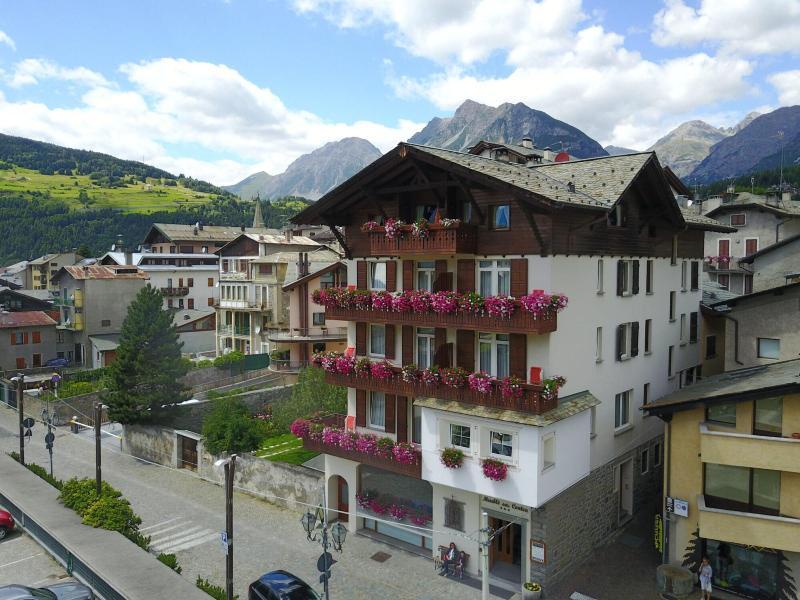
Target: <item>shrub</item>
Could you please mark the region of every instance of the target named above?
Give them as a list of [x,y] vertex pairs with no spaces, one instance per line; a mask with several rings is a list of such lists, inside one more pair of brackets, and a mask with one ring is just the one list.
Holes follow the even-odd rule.
[[[196,582],[196,586],[216,600],[227,600],[226,591],[220,586],[215,585],[209,582],[208,580],[198,576]],[[234,594],[234,600],[238,600],[239,596]]]
[[[95,480],[86,478],[82,479],[73,478],[63,483],[61,491],[60,498],[64,505],[78,513],[79,515],[84,516],[93,503],[98,500],[96,492],[96,484]],[[105,482],[102,482],[101,493],[101,497],[112,497],[117,498],[121,497],[121,493]]]
[[149,551],[150,547],[151,536],[147,536],[143,534],[138,531],[130,531],[122,534],[127,538],[145,551]]
[[195,364],[195,368],[199,369],[213,367],[214,365],[214,361],[207,359],[202,359],[204,360],[197,361]]
[[214,359],[213,364],[216,367],[228,367],[240,362],[244,360],[244,354],[238,351],[232,351],[231,353],[225,354]]
[[89,507],[84,514],[83,523],[98,528],[125,533],[138,531],[138,527],[141,523],[141,519],[134,513],[128,501],[120,497],[108,496],[103,496]]
[[213,401],[214,405],[213,409],[204,419],[202,428],[203,442],[207,450],[212,454],[249,452],[258,449],[265,436],[265,429],[263,423],[251,417],[247,408],[242,402],[234,398],[220,398]]
[[99,381],[66,381],[60,385],[58,390],[59,398],[66,398],[88,394],[98,390],[99,388]]
[[182,568],[180,566],[178,562],[175,554],[168,554],[161,552],[157,557],[158,560],[179,574],[182,572]]

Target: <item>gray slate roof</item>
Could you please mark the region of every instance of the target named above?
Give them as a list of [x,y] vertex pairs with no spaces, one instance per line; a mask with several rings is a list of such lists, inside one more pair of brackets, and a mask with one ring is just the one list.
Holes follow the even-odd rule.
[[712,305],[730,300],[738,297],[739,295],[724,289],[722,285],[716,282],[708,280],[702,282],[701,286],[702,290],[702,304],[707,305]]

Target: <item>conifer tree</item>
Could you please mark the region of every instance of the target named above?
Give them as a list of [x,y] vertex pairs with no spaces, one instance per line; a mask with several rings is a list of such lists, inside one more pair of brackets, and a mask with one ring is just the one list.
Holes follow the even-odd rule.
[[116,360],[109,366],[108,389],[103,399],[109,408],[109,418],[124,424],[146,421],[150,417],[150,412],[164,405],[184,401],[187,397],[186,388],[177,380],[187,373],[187,366],[181,358],[181,346],[171,313],[162,308],[163,302],[162,293],[148,284],[129,306],[127,315],[122,326]]

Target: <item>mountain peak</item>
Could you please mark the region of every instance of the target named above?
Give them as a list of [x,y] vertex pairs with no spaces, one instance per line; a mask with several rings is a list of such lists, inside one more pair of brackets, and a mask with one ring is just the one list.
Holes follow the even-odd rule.
[[726,137],[728,133],[701,120],[692,120],[683,123],[661,138],[647,150],[655,151],[661,163],[669,167],[680,177],[688,175],[701,161],[707,157],[713,145]]

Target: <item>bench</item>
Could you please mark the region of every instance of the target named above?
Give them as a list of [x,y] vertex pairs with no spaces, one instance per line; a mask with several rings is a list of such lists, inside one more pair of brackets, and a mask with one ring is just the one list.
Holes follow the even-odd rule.
[[[462,561],[458,562],[452,567],[453,571],[453,575],[457,576],[461,579],[463,579],[465,570],[469,560],[470,555],[465,552],[460,551],[456,548],[458,555],[462,556]],[[434,557],[434,570],[440,570],[444,564],[445,558],[449,549],[449,545],[447,546],[440,545],[438,548],[438,555]]]

